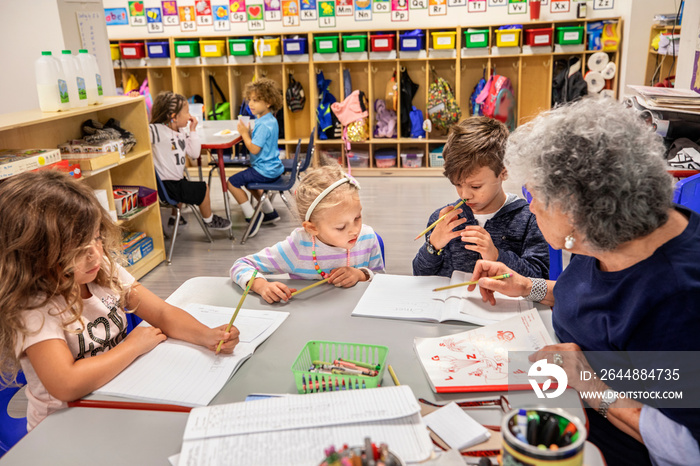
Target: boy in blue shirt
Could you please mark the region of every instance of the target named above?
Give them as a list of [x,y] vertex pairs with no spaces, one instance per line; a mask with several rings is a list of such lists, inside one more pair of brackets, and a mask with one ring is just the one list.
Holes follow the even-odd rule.
[[[254,210],[243,187],[250,183],[270,183],[276,181],[284,171],[284,167],[279,157],[278,143],[279,135],[279,128],[278,123],[274,115],[283,106],[282,93],[273,80],[263,78],[247,84],[243,94],[251,111],[255,116],[253,132],[240,119],[237,128],[250,155],[251,167],[230,177],[228,181],[228,188],[242,209],[247,222],[255,221],[250,237],[256,235],[261,224],[276,223],[279,219],[279,215],[273,208],[268,199],[264,201],[262,207],[262,214],[253,220]],[[261,190],[251,190],[251,194],[259,201],[262,194]]]
[[548,278],[549,264],[549,248],[526,201],[504,191],[502,185],[507,176],[503,161],[508,129],[499,121],[486,117],[471,117],[452,127],[443,152],[444,162],[444,174],[456,188],[458,195],[466,204],[453,210],[460,200],[436,210],[428,221],[428,226],[446,213],[446,218],[426,234],[426,240],[413,260],[413,275],[436,275],[450,277],[454,270],[472,272],[478,259],[500,261],[514,270],[532,277]]

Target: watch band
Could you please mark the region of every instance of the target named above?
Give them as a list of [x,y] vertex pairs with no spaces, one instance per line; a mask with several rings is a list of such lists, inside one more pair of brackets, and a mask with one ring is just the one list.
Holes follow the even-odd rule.
[[430,243],[429,239],[425,242],[427,252],[432,255],[435,255],[440,256],[443,251],[443,249],[436,250],[432,244]]
[[546,280],[541,278],[528,278],[531,280],[532,284],[531,290],[529,294],[526,299],[531,301],[538,302],[542,301],[546,296],[548,290]]
[[609,388],[604,391],[602,395],[600,405],[599,403],[598,413],[607,419],[607,413],[610,406],[612,404],[617,400],[618,396],[617,392],[610,388]]

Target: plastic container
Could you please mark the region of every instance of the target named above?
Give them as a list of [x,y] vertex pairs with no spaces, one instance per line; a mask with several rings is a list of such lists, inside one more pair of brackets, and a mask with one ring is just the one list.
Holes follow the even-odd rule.
[[146,46],[147,48],[147,53],[149,58],[170,58],[169,41],[154,41],[152,42],[148,42]]
[[307,38],[303,37],[297,38],[284,38],[282,42],[283,42],[283,51],[285,55],[299,55],[307,53]]
[[229,39],[229,51],[230,55],[237,56],[247,56],[253,54],[253,38],[238,38],[236,39]]
[[265,38],[261,39],[254,40],[254,46],[256,54],[260,55],[261,51],[263,56],[275,56],[280,55],[280,46],[281,42],[280,38]]
[[556,28],[556,43],[562,45],[575,45],[582,44],[584,39],[584,26],[561,26]]
[[192,58],[200,56],[200,49],[199,42],[195,40],[174,40],[175,52],[175,56],[181,58]]
[[117,217],[123,217],[130,213],[138,207],[138,186],[113,186],[113,193],[115,204],[115,208],[117,213]]
[[136,193],[137,199],[137,206],[142,207],[146,207],[156,202],[157,200],[157,191],[150,188],[144,186],[122,185],[114,185],[113,188],[115,190],[127,191],[131,193]]
[[435,32],[432,32],[433,49],[439,50],[444,49],[454,49],[456,41],[456,31],[439,31]]
[[334,53],[338,53],[338,43],[339,39],[338,36],[314,36],[315,48],[315,52],[321,54]]
[[401,152],[402,167],[407,168],[419,168],[423,166],[423,160],[424,154],[421,149],[407,149],[406,152]]
[[390,149],[382,149],[375,152],[375,166],[378,168],[388,168],[395,167],[397,162],[396,150]]
[[111,60],[119,60],[121,56],[120,53],[120,49],[119,44],[114,43],[110,45]]
[[537,28],[535,29],[525,29],[524,34],[524,43],[529,46],[549,46],[552,44],[553,30],[552,28]]
[[219,40],[199,40],[201,56],[206,57],[220,57],[225,55],[225,47],[226,43],[224,39]]
[[[308,342],[303,348],[291,367],[298,392],[299,394],[320,392],[334,390],[336,386],[340,389],[345,386],[349,389],[376,388],[381,385],[382,378],[386,368],[386,361],[389,349],[385,346],[351,343],[346,343],[314,340]],[[314,361],[323,361],[331,364],[338,359],[343,359],[349,362],[354,361],[377,367],[378,374],[372,377],[366,376],[339,374],[329,374],[314,372],[309,370]],[[312,385],[308,382],[313,379]],[[315,385],[318,380],[318,389]]]
[[87,91],[88,105],[98,104],[103,102],[103,90],[101,76],[97,61],[94,55],[88,53],[87,49],[80,49],[77,58],[83,69],[85,76],[86,89]]
[[443,154],[444,146],[441,146],[431,150],[429,154],[430,160],[430,167],[436,168],[444,166],[444,161]]
[[395,49],[395,34],[374,34],[370,36],[371,48],[371,52],[382,52],[391,51]]
[[342,164],[342,153],[340,150],[332,149],[325,149],[321,150],[321,155],[324,155],[330,159],[335,160],[337,163]]
[[119,45],[121,53],[122,58],[127,59],[139,59],[145,57],[145,48],[143,42],[129,42],[125,43],[120,43]]
[[71,108],[84,107],[88,105],[87,93],[84,75],[81,65],[72,54],[70,50],[63,50],[59,60],[61,64],[67,82],[71,105]]
[[66,79],[60,64],[52,55],[50,51],[43,51],[40,58],[35,61],[35,72],[40,109],[44,112],[53,112],[70,109],[70,105],[68,89]]
[[407,33],[400,34],[399,45],[401,51],[419,51],[424,49],[425,34],[422,30],[420,34],[414,34],[410,35]]
[[352,53],[361,52],[365,52],[367,49],[367,35],[346,35],[342,36],[343,48],[343,52]]
[[465,40],[464,45],[467,48],[481,48],[488,47],[489,43],[489,29],[478,29],[476,30],[468,30],[464,31]]
[[350,151],[346,153],[348,160],[351,167],[360,168],[367,168],[369,165],[369,153],[366,151]]
[[500,29],[495,31],[496,35],[496,45],[499,47],[508,47],[519,46],[519,42],[521,30],[519,29]]

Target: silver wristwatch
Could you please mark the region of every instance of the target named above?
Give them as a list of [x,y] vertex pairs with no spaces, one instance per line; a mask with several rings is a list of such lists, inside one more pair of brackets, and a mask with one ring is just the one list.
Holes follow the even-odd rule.
[[443,249],[438,250],[431,244],[429,240],[427,241],[426,242],[426,249],[429,254],[434,255],[441,255]]
[[602,394],[601,401],[597,412],[605,418],[607,418],[607,413],[610,406],[612,404],[618,399],[618,393],[614,390],[608,387]]

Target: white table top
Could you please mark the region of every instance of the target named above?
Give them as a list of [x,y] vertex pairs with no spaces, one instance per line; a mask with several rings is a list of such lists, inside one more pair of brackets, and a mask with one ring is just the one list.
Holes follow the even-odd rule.
[[[240,138],[240,135],[237,129],[238,120],[206,120],[201,122],[197,126],[196,131],[199,136],[201,142],[203,146],[212,145],[226,144],[230,145],[236,140]],[[221,135],[214,135],[217,133],[226,129],[230,130],[231,134]]]

